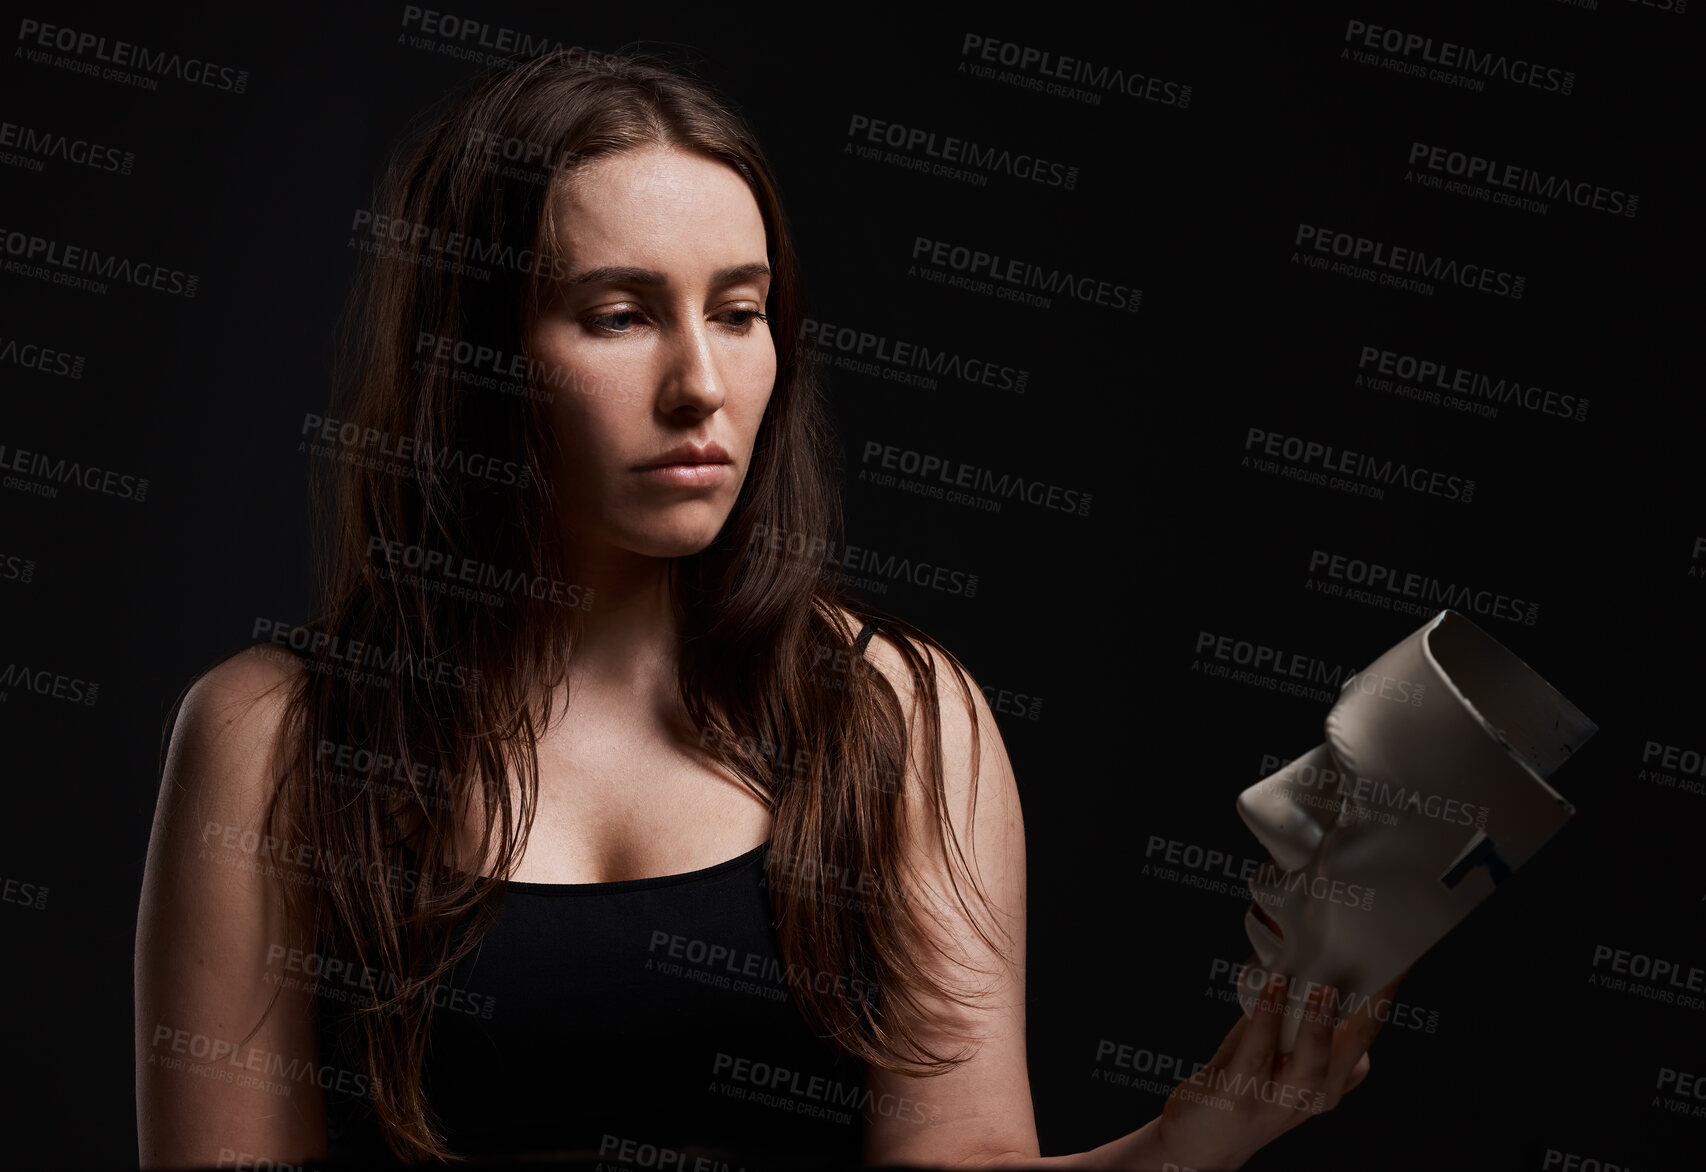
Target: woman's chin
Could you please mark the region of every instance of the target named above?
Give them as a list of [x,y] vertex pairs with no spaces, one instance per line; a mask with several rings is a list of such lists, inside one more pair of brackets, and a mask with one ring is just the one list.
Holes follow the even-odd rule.
[[635,535],[628,547],[646,556],[661,558],[674,558],[691,556],[702,552],[712,544],[722,527],[720,518],[714,523],[700,523],[657,529]]

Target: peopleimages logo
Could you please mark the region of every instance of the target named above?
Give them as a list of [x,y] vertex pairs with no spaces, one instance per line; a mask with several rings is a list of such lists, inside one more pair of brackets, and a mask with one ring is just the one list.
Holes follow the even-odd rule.
[[565,46],[563,41],[547,36],[539,36],[505,26],[495,26],[485,21],[435,9],[404,5],[400,27],[407,31],[400,38],[417,32],[425,37],[410,37],[409,43],[418,48],[423,46],[413,42],[427,38],[443,43],[445,49],[459,49],[464,51],[448,55],[483,58],[489,54],[530,56],[547,51],[567,51],[568,60],[573,63],[593,64],[610,59],[608,55],[577,45]]
[[107,288],[95,277],[194,299],[200,276],[146,261],[138,261],[78,245],[69,245],[22,231],[0,228],[0,248],[7,258],[5,272],[47,280],[55,284],[104,293]]
[[122,499],[145,503],[149,486],[148,479],[50,455],[0,444],[0,473],[5,473],[3,487],[55,499],[61,486],[72,486]]
[[969,599],[975,597],[980,578],[978,574],[892,553],[882,553],[871,547],[852,544],[838,544],[818,535],[755,524],[748,540],[748,551],[764,551],[823,566],[823,575],[855,588],[886,594],[888,582],[900,581]]
[[1208,631],[1199,631],[1194,648],[1196,655],[1209,657],[1224,663],[1243,666],[1302,682],[1329,685],[1335,698],[1346,683],[1360,675],[1360,670],[1304,653],[1289,652],[1283,649]]
[[[1431,295],[1434,289],[1428,282],[1444,283],[1516,300],[1522,298],[1526,282],[1525,276],[1377,240],[1368,237],[1299,222],[1294,238],[1293,261],[1370,281],[1384,286]],[[1324,255],[1338,258],[1344,264],[1332,265]]]
[[1536,625],[1540,604],[1486,589],[1475,589],[1465,584],[1441,581],[1431,576],[1314,548],[1310,553],[1305,588],[1321,594],[1366,602],[1403,613],[1432,616],[1447,608],[1482,617],[1494,617],[1529,626]]
[[464,157],[477,157],[483,171],[535,185],[542,185],[569,168],[582,157],[576,153],[560,146],[553,146],[519,137],[492,133],[479,128],[470,128],[464,147]]
[[1364,59],[1377,51],[1418,64],[1408,72],[1434,80],[1453,80],[1453,74],[1466,76],[1466,80],[1489,78],[1567,96],[1574,90],[1575,72],[1543,65],[1524,58],[1474,48],[1352,18],[1348,20],[1343,39],[1348,48],[1340,54],[1364,64],[1384,64]]
[[528,357],[525,353],[445,335],[423,331],[416,334],[414,372],[446,377],[455,384],[497,391],[548,403],[558,390],[624,403],[637,402],[639,393],[616,377],[605,375],[590,376],[566,367]]
[[937,388],[937,376],[1021,394],[1026,391],[1030,376],[1029,371],[982,358],[965,356],[921,343],[894,339],[867,331],[804,318],[801,325],[800,340],[812,343],[816,352],[825,354],[838,369],[931,390]]
[[44,910],[50,890],[48,886],[20,880],[9,876],[0,881],[0,903],[4,903],[31,908],[38,911]]
[[533,482],[531,466],[456,449],[408,435],[393,436],[390,432],[310,412],[305,414],[301,435],[297,451],[381,470],[400,470],[424,480],[435,481],[438,473],[445,470],[501,485],[527,487]]
[[289,1096],[297,1086],[310,1081],[323,1091],[334,1090],[352,1096],[365,1096],[379,1084],[364,1073],[351,1071],[328,1064],[318,1065],[301,1057],[252,1047],[245,1049],[243,1044],[161,1023],[155,1025],[148,1065],[210,1077],[229,1085]]
[[[1428,818],[1449,824],[1484,828],[1491,808],[1441,794],[1412,789],[1403,784],[1347,772],[1331,766],[1319,766],[1272,754],[1263,754],[1258,776],[1267,779],[1272,778],[1278,793],[1293,803],[1325,811],[1324,821],[1344,826],[1359,822],[1391,826],[1400,824],[1399,815]],[[1414,685],[1414,695],[1419,698],[1425,685]],[[1352,685],[1361,690],[1362,676]],[[1409,681],[1391,681],[1387,681],[1402,685]]]
[[86,365],[86,357],[29,342],[21,342],[15,338],[0,337],[0,362],[72,379],[81,379]]
[[[100,684],[44,669],[39,670],[15,662],[8,664],[0,675],[0,689],[19,688],[38,695],[91,706],[96,705]],[[0,690],[0,701],[4,701],[9,693]]]
[[[134,153],[56,132],[39,130],[8,121],[0,121],[0,147],[16,150],[34,158],[28,161],[36,164],[31,170],[40,170],[40,159],[54,159],[97,170],[129,175],[134,165]],[[12,162],[13,156],[0,153],[0,161]]]
[[1694,749],[1656,741],[1647,740],[1642,757],[1643,767],[1638,773],[1637,780],[1646,781],[1664,788],[1706,796],[1706,754]]
[[[1288,895],[1297,894],[1349,908],[1371,910],[1376,892],[1374,886],[1357,884],[1303,871],[1286,871],[1271,859],[1245,856],[1155,834],[1149,834],[1139,875],[1175,882],[1182,880],[1181,871],[1216,877],[1212,880],[1196,878],[1183,883],[1213,893],[1255,900],[1268,907],[1284,909]],[[1236,887],[1238,883],[1248,884],[1247,890]]]
[[[92,57],[94,61],[157,77],[171,78],[192,84],[239,94],[246,92],[249,71],[218,65],[199,58],[164,52],[121,40],[109,41],[107,37],[24,18],[20,22],[17,40],[23,45],[42,50],[52,50],[75,57]],[[123,74],[119,69],[104,69],[89,62],[78,72]],[[24,49],[32,61],[43,55]],[[126,80],[126,74],[113,80]]]
[[[359,965],[335,955],[293,948],[274,943],[267,949],[267,964],[272,967],[282,960],[282,974],[269,971],[264,980],[291,990],[300,990],[328,1000],[370,1007],[378,1005],[383,997],[391,1014],[403,1012],[402,998],[413,999],[413,989],[407,989],[392,970],[373,966]],[[487,1020],[492,1019],[496,999],[494,995],[474,993],[459,987],[439,982],[433,985],[428,996],[434,1007]]]
[[[1458,409],[1496,417],[1499,406],[1515,406],[1530,412],[1583,422],[1589,409],[1587,397],[1549,390],[1511,378],[1499,378],[1432,359],[1402,353],[1372,345],[1360,346],[1356,385],[1445,403]],[[1406,387],[1420,391],[1420,395],[1404,393]]]
[[[966,177],[986,181],[983,175],[967,175],[960,167],[1071,190],[1075,189],[1080,168],[1026,153],[998,148],[916,127],[909,127],[857,113],[852,114],[847,132],[850,141],[845,149],[858,157],[887,161],[957,178]],[[877,148],[894,148],[887,154]]]
[[0,581],[15,581],[27,585],[33,581],[37,565],[35,560],[0,552]]
[[[1631,951],[1601,943],[1595,945],[1592,957],[1592,967],[1597,970],[1603,965],[1613,973],[1639,981],[1651,983],[1652,991],[1647,994],[1656,1000],[1677,1003],[1679,999],[1687,1008],[1706,1009],[1706,1001],[1690,994],[1706,993],[1706,968],[1669,959]],[[1613,981],[1590,974],[1589,984],[1602,984],[1615,989],[1626,989],[1631,983],[1627,981]]]
[[378,571],[380,577],[447,595],[502,606],[511,598],[524,597],[582,610],[591,610],[595,592],[578,584],[567,583],[523,570],[507,569],[478,560],[370,534],[368,553],[373,559],[383,558],[384,567]]
[[[669,976],[685,976],[697,970],[699,975],[733,979],[737,983],[744,978],[753,978],[770,986],[764,992],[779,994],[771,1000],[785,1000],[788,988],[804,986],[824,995],[833,995],[842,1000],[868,1003],[876,1001],[876,985],[860,977],[826,970],[817,970],[798,963],[784,964],[778,957],[654,928],[648,946],[649,957],[644,967],[648,971],[660,971]],[[729,979],[705,982],[727,988],[733,987]],[[665,961],[683,962],[666,967]]]
[[[1432,1034],[1436,1033],[1441,1012],[1363,992],[1337,991],[1323,1010],[1338,1015],[1353,1016],[1368,1012],[1379,1022]],[[1228,994],[1227,1000],[1238,1000],[1237,991],[1246,983],[1258,991],[1271,985],[1290,994],[1299,989],[1305,1000],[1323,986],[1316,981],[1275,972],[1256,964],[1216,957],[1211,959],[1207,980],[1214,986],[1218,986]]]
[[[975,76],[988,78],[1055,95],[1083,99],[1084,92],[1061,83],[1119,93],[1138,99],[1185,109],[1191,101],[1192,86],[1139,73],[973,33],[969,33],[962,39],[961,58],[976,58],[969,71]],[[1040,78],[1023,78],[988,67],[997,64],[1019,71],[1034,71]],[[959,69],[967,70],[968,62],[963,60]],[[1089,97],[1100,100],[1100,94],[1090,93]]]
[[[1359,478],[1364,488],[1378,491],[1380,486],[1393,486],[1465,504],[1472,503],[1475,481],[1456,475],[1339,448],[1332,445],[1252,427],[1247,429],[1243,466],[1323,485],[1346,476]],[[1286,463],[1262,459],[1262,455],[1282,458]],[[1346,481],[1347,486],[1356,487],[1357,481]]]
[[470,270],[465,266],[487,266],[562,280],[569,274],[563,258],[504,243],[490,242],[458,232],[443,232],[437,227],[405,220],[364,208],[354,209],[349,230],[356,234],[350,242],[383,257],[428,262],[456,271],[470,271],[479,276],[478,270]]
[[714,1058],[711,1074],[727,1080],[727,1084],[712,1083],[727,1097],[783,1110],[805,1117],[826,1118],[843,1125],[853,1122],[854,1110],[933,1127],[940,1120],[940,1109],[925,1102],[889,1093],[879,1094],[859,1083],[845,1083],[825,1076],[796,1071],[782,1065],[719,1051]]
[[333,671],[338,678],[389,686],[388,678],[410,677],[426,683],[461,688],[478,689],[481,672],[446,660],[319,631],[277,620],[256,617],[250,638],[286,646],[306,656],[304,666],[315,672]]
[[[910,253],[914,264],[908,275],[917,275],[918,262],[966,275],[963,279],[973,291],[994,293],[1001,299],[1019,301],[1048,308],[1050,300],[1027,291],[1034,288],[1049,293],[1064,293],[1078,300],[1136,313],[1140,307],[1142,291],[1134,287],[1086,276],[1079,277],[1069,272],[917,235]],[[978,276],[988,277],[988,281],[975,280]]]
[[[933,480],[942,485],[975,491],[1006,499],[1018,499],[1039,507],[1088,516],[1093,494],[1034,479],[1030,480],[1007,473],[1000,473],[935,454],[924,453],[875,440],[866,440],[862,447],[861,464]],[[865,479],[868,469],[862,467],[860,479]]]
[[1542,200],[1561,200],[1575,206],[1633,218],[1639,203],[1638,195],[1600,185],[1440,146],[1414,141],[1409,148],[1408,165],[1417,170],[1481,185],[1491,190],[1486,196],[1489,201],[1544,212],[1548,209]]

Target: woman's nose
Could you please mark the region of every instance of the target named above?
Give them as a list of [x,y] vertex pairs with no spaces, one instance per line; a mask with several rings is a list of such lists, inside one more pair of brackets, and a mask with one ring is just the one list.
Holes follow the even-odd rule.
[[711,339],[705,323],[696,319],[672,331],[667,358],[658,390],[659,408],[668,415],[689,407],[699,414],[710,414],[722,406],[725,394]]

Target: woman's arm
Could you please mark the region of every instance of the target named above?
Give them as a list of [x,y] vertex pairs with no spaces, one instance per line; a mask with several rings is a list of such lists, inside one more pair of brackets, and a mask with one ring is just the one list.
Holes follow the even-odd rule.
[[869,1068],[866,1082],[874,1109],[867,1113],[863,1156],[867,1164],[971,1165],[1037,1158],[1038,1148],[1027,1070],[1024,1000],[1026,870],[1024,828],[1015,779],[994,719],[974,679],[969,680],[977,713],[980,757],[973,813],[971,781],[971,722],[950,668],[938,661],[935,685],[940,698],[943,776],[954,833],[992,908],[987,915],[959,872],[958,881],[984,932],[1006,949],[1005,959],[985,943],[959,904],[917,770],[917,698],[907,666],[886,634],[876,634],[865,652],[894,688],[908,717],[913,757],[903,776],[907,805],[905,850],[923,883],[911,895],[928,907],[937,942],[949,955],[985,971],[980,975],[939,959],[930,967],[955,987],[981,990],[983,1001],[973,1008],[933,999],[913,1027],[940,1052],[953,1053],[969,1044],[975,1056],[944,1074],[920,1078]]
[[[1027,1071],[1024,1010],[1026,883],[1024,828],[1015,780],[998,728],[975,680],[970,681],[978,721],[979,763],[974,806],[971,782],[971,722],[950,671],[938,664],[944,770],[953,828],[963,853],[996,910],[992,921],[969,899],[989,936],[1010,933],[1005,961],[984,942],[953,896],[948,872],[917,777],[907,770],[909,854],[926,885],[917,895],[931,904],[940,946],[989,974],[971,979],[944,963],[937,970],[961,986],[984,989],[986,1001],[974,1009],[933,1000],[917,1025],[936,1046],[956,1050],[955,1038],[969,1038],[970,1059],[941,1076],[917,1077],[868,1068],[873,1110],[866,1115],[865,1162],[967,1167],[1026,1166],[1096,1169],[1235,1169],[1273,1138],[1338,1102],[1368,1071],[1365,1051],[1381,1024],[1368,1012],[1334,1029],[1329,1014],[1304,1023],[1290,1057],[1275,1054],[1283,1006],[1270,983],[1254,1019],[1240,1018],[1207,1065],[1177,1087],[1160,1116],[1092,1151],[1040,1157]],[[866,653],[890,681],[910,713],[913,698],[909,675],[896,649],[879,635]]]
[[[317,1060],[311,993],[295,985],[304,967],[299,959],[312,945],[284,935],[281,888],[259,843],[266,806],[274,789],[280,724],[291,674],[302,669],[264,654],[242,653],[219,665],[190,688],[175,724],[149,845],[137,926],[135,981],[138,1136],[141,1168],[231,1166],[260,1159],[295,1162],[324,1156],[326,1133],[322,1095],[313,1074]],[[286,987],[259,1032],[249,1035],[281,983]],[[293,973],[288,959],[298,949]]]

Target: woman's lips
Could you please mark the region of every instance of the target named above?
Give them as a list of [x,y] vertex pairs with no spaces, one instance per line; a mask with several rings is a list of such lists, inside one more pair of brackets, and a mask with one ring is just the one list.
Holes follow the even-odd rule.
[[640,469],[636,473],[650,482],[665,486],[688,487],[709,487],[720,483],[730,471],[732,465],[721,462],[702,462],[670,464]]

